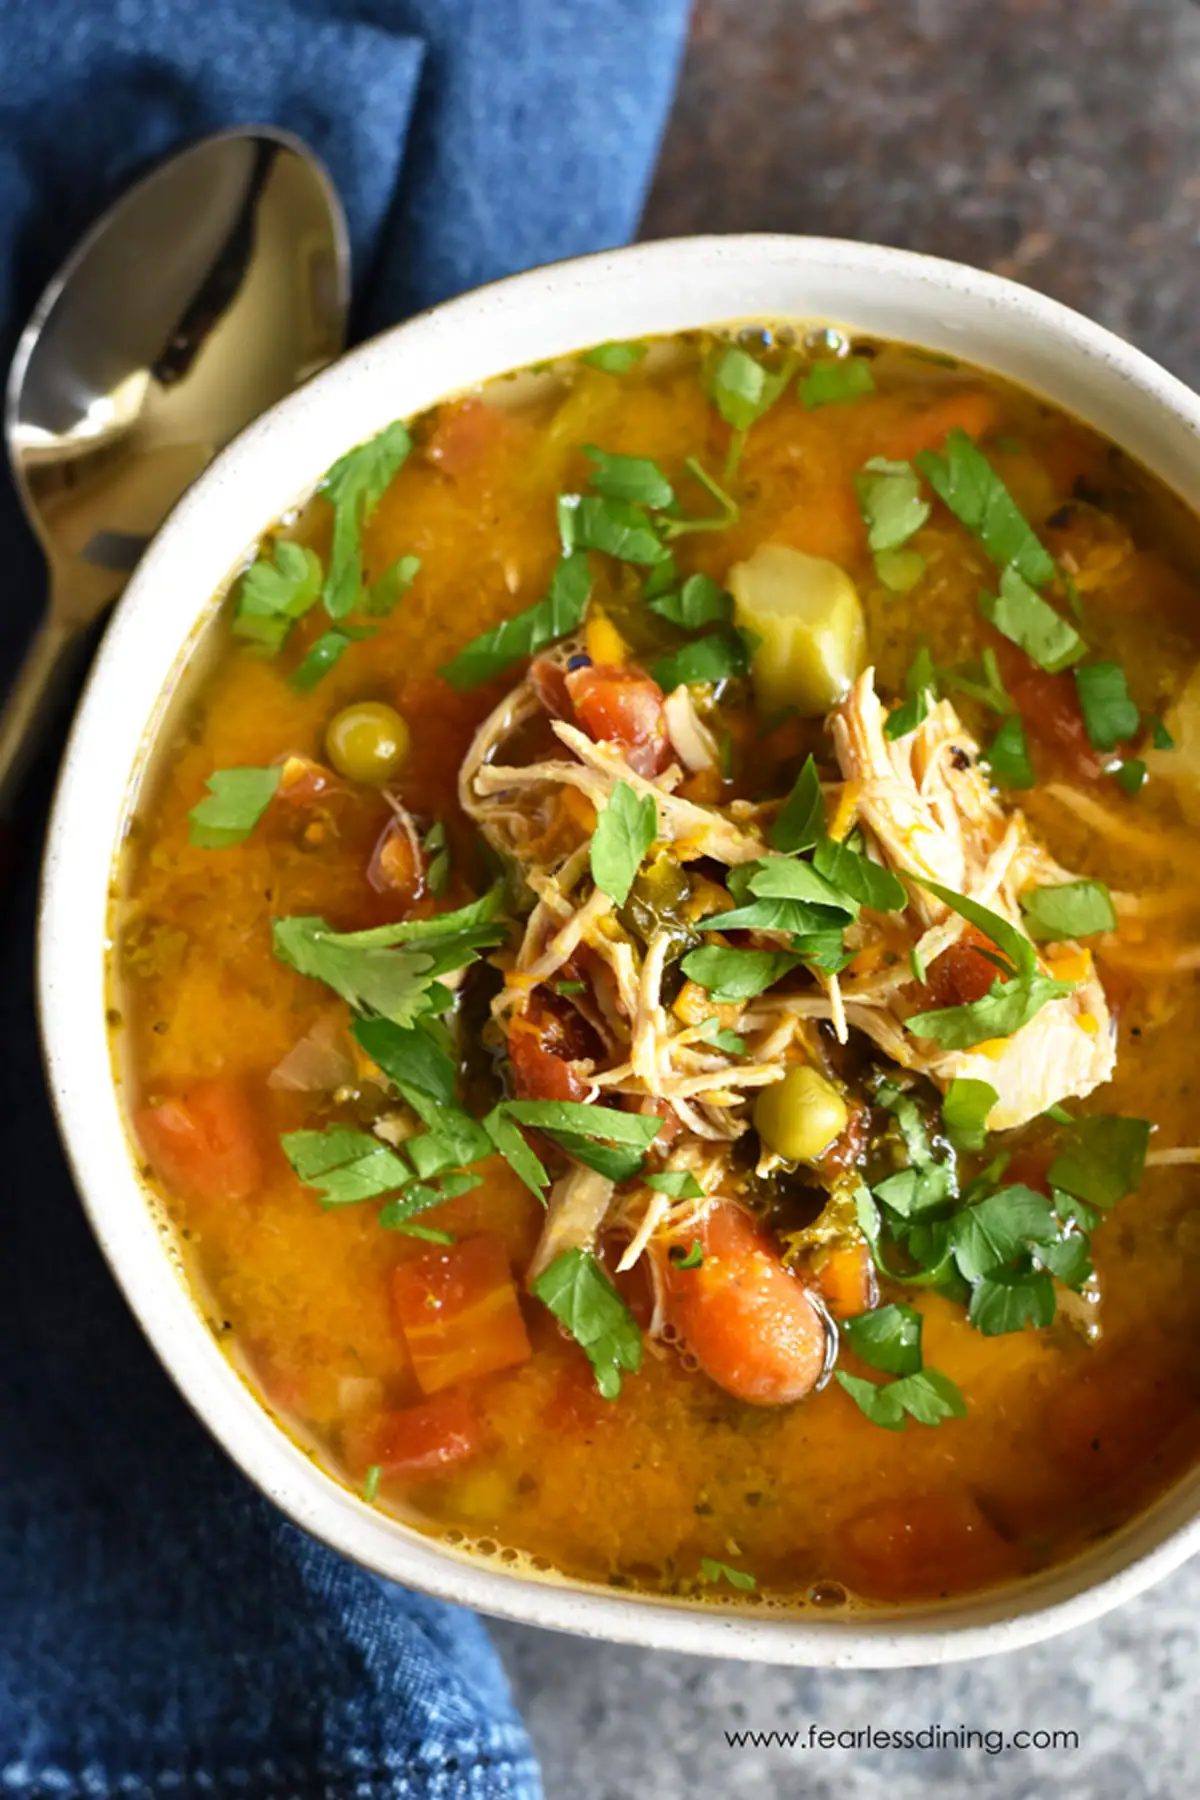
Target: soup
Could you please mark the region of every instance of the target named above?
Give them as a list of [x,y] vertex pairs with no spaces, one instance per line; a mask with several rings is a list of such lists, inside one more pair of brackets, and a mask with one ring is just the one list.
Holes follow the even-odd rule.
[[524,1567],[707,1603],[880,1604],[976,1591],[1066,1559],[1140,1511],[1200,1453],[1200,1261],[1191,1070],[1196,1035],[1200,685],[1195,677],[1200,530],[1177,502],[1111,444],[1060,411],[977,370],[900,345],[792,329],[611,345],[451,401],[349,453],[238,576],[156,748],[123,849],[113,927],[113,1047],[145,1176],[169,1213],[217,1340],[275,1415],[335,1475],[421,1530]]

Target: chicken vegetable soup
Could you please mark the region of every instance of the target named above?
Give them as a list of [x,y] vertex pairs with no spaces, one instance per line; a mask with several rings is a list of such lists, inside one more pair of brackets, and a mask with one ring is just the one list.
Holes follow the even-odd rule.
[[154,752],[123,849],[113,925],[112,1038],[142,1168],[173,1222],[212,1331],[272,1412],[336,1477],[424,1531],[527,1568],[704,1602],[869,1605],[973,1592],[1061,1561],[1127,1521],[1200,1456],[1200,1152],[1191,1073],[1199,1030],[1200,527],[1117,447],[1027,392],[919,349],[797,327],[605,346],[448,402],[348,453],[239,575]]

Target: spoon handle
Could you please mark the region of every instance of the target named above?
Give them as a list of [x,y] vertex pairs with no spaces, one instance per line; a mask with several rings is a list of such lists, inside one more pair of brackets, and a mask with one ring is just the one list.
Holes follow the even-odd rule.
[[12,822],[23,777],[56,715],[93,635],[76,620],[65,619],[51,610],[38,626],[0,712],[0,822]]

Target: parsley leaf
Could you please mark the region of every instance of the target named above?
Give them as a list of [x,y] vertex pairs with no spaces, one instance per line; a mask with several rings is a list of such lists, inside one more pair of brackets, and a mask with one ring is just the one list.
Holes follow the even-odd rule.
[[[761,898],[775,898],[809,902],[851,919],[858,917],[860,903],[847,886],[837,885],[818,870],[815,864],[782,856],[769,856],[752,863],[744,864],[729,873],[728,884],[731,892],[739,899],[747,892]],[[713,928],[720,930],[723,916],[717,914]]]
[[279,539],[273,547],[273,562],[268,554],[261,556],[242,576],[232,628],[234,635],[251,640],[273,653],[279,650],[296,620],[309,610],[319,598],[323,574],[320,561],[312,550],[289,541]]
[[667,553],[655,524],[641,508],[625,501],[597,495],[565,494],[559,496],[557,506],[559,529],[564,557],[580,551],[595,550],[621,560],[641,565],[652,565],[662,560]]
[[1036,778],[1029,751],[1024,723],[1019,714],[1012,714],[1004,720],[985,753],[992,774],[999,783],[1013,789],[1027,789],[1034,786]]
[[877,578],[889,592],[900,594],[909,592],[923,576],[927,567],[927,560],[922,554],[914,550],[901,549],[876,552],[874,560]]
[[1030,1243],[1050,1243],[1059,1233],[1051,1205],[1044,1196],[1020,1184],[1000,1189],[958,1212],[950,1223],[950,1237],[958,1267],[967,1280],[974,1282],[1011,1262]]
[[702,1243],[697,1239],[693,1239],[690,1247],[685,1254],[679,1246],[672,1246],[667,1253],[674,1268],[683,1271],[692,1270],[702,1266],[704,1259]]
[[948,689],[966,694],[998,714],[1005,715],[1014,712],[1013,704],[1004,685],[995,651],[990,645],[984,649],[979,660],[951,666],[941,672],[942,683]]
[[661,510],[674,504],[675,494],[671,484],[656,463],[649,459],[618,453],[610,453],[594,445],[583,445],[584,453],[594,465],[590,480],[591,487],[600,495],[616,501],[643,505],[652,509]]
[[375,634],[370,628],[343,625],[326,631],[312,645],[289,679],[289,684],[297,691],[304,694],[310,693],[337,662],[352,642],[369,638]]
[[347,1126],[333,1125],[322,1131],[302,1130],[282,1135],[280,1143],[296,1175],[306,1185],[318,1190],[321,1206],[328,1208],[357,1203],[400,1189],[412,1179],[412,1170],[396,1152],[369,1134]]
[[1104,882],[1096,880],[1078,880],[1073,882],[1030,889],[1019,898],[1026,928],[1034,939],[1054,941],[1079,938],[1115,930],[1117,919],[1109,890]]
[[929,519],[930,505],[921,497],[920,482],[910,462],[873,457],[853,479],[860,510],[867,528],[868,547],[874,552],[890,552],[904,544]]
[[714,1015],[704,1022],[702,1027],[698,1029],[698,1040],[710,1043],[728,1055],[740,1056],[746,1054],[747,1046],[745,1039],[731,1030],[720,1027],[718,1015]]
[[922,1320],[919,1312],[908,1304],[892,1304],[841,1321],[840,1329],[853,1350],[870,1366],[892,1375],[903,1376],[917,1372],[921,1367],[921,1342]]
[[597,887],[612,897],[618,906],[624,905],[641,864],[653,844],[658,830],[657,807],[653,795],[638,796],[628,783],[619,780],[598,818],[590,847],[590,867]]
[[1125,793],[1131,797],[1137,794],[1145,782],[1147,775],[1147,765],[1142,759],[1125,759],[1114,772],[1116,781]]
[[904,736],[915,730],[929,715],[931,693],[936,697],[937,687],[937,673],[927,644],[922,643],[916,651],[905,678],[905,688],[909,698],[889,714],[884,724],[884,735],[890,740]]
[[725,1563],[708,1557],[702,1557],[700,1561],[701,1578],[710,1584],[716,1584],[723,1579],[736,1589],[744,1591],[754,1591],[758,1585],[756,1579],[752,1574],[736,1569]]
[[647,601],[650,610],[682,629],[695,630],[710,624],[731,624],[733,617],[733,599],[728,592],[706,575],[698,574],[689,577],[678,591],[671,591]]
[[582,353],[579,360],[586,364],[611,374],[626,374],[647,355],[647,345],[636,342],[607,342]]
[[1016,927],[984,906],[939,884],[925,881],[921,884],[986,935],[1006,960],[1001,975],[984,997],[968,1004],[910,1015],[904,1027],[915,1035],[931,1039],[946,1049],[965,1049],[991,1038],[1010,1036],[1031,1020],[1050,1000],[1071,993],[1075,984],[1051,980],[1037,972],[1036,953],[1031,942]]
[[804,764],[789,796],[769,831],[768,840],[772,848],[783,853],[793,853],[813,848],[825,838],[826,816],[817,768],[813,758],[810,754]]
[[597,1387],[604,1399],[615,1400],[621,1391],[622,1371],[637,1372],[642,1358],[642,1335],[624,1299],[589,1252],[575,1247],[558,1256],[531,1284],[531,1291],[544,1304],[585,1351],[594,1369]]
[[891,1430],[902,1430],[906,1423],[906,1414],[922,1425],[937,1426],[947,1418],[966,1416],[966,1404],[960,1391],[950,1379],[937,1370],[924,1369],[886,1384],[879,1384],[835,1370],[835,1378],[871,1422]]
[[410,453],[411,438],[404,424],[398,420],[369,441],[346,454],[328,472],[319,489],[333,506],[334,516],[330,564],[322,592],[327,613],[335,620],[343,618],[358,606],[362,590],[362,528]]
[[206,781],[208,796],[189,811],[190,829],[189,842],[193,847],[220,848],[241,842],[249,835],[263,815],[279,784],[281,771],[278,767],[258,768],[243,767],[216,771]]
[[390,614],[397,602],[408,590],[420,569],[422,560],[414,555],[402,555],[369,587],[361,603],[361,610],[373,616],[385,616]]
[[800,956],[784,951],[737,950],[716,946],[694,949],[681,960],[685,976],[709,990],[718,1005],[751,998],[764,991],[793,970],[800,962]]
[[788,359],[779,371],[772,372],[742,348],[730,345],[722,353],[713,373],[712,383],[713,399],[722,418],[736,433],[745,433],[777,400],[785,388],[795,366],[794,359]]
[[451,857],[447,842],[445,826],[440,820],[430,827],[423,841],[423,848],[427,861],[425,880],[429,891],[435,898],[443,898],[449,889],[451,870]]
[[571,1132],[588,1139],[596,1139],[646,1149],[658,1134],[663,1122],[658,1116],[625,1112],[605,1105],[564,1101],[516,1100],[501,1103],[504,1113],[521,1124],[542,1130]]
[[449,1234],[410,1223],[421,1214],[482,1185],[482,1176],[467,1172],[455,1172],[444,1175],[435,1186],[424,1182],[413,1183],[381,1209],[377,1221],[383,1229],[391,1230],[437,1242],[454,1242]]
[[870,362],[862,357],[849,356],[836,359],[826,359],[814,362],[799,384],[799,394],[804,407],[812,411],[827,404],[851,401],[875,391],[875,385]]
[[997,1090],[984,1080],[956,1076],[952,1081],[942,1101],[942,1120],[947,1133],[957,1149],[974,1152],[982,1149],[987,1133],[987,1119],[999,1096]]
[[980,594],[979,605],[984,617],[1004,636],[1023,650],[1041,668],[1049,672],[1059,672],[1087,652],[1085,641],[1070,623],[1064,619],[1011,567],[1002,572],[999,595]]
[[981,541],[987,554],[1000,569],[1013,568],[1024,582],[1042,588],[1054,578],[1056,566],[1015,503],[1004,482],[966,432],[957,426],[949,433],[941,453],[925,450],[917,454],[916,465],[948,508]]
[[658,661],[650,672],[665,694],[680,686],[709,683],[714,684],[746,676],[749,668],[749,656],[744,639],[735,631],[722,632],[718,631],[696,639]]
[[362,1499],[369,1504],[374,1502],[377,1496],[383,1468],[378,1464],[373,1464],[367,1470],[362,1489]]
[[591,591],[591,574],[586,554],[579,552],[560,558],[545,598],[471,641],[439,673],[459,691],[472,689],[500,674],[518,660],[533,655],[577,629],[583,621]]
[[1151,1129],[1148,1121],[1116,1115],[1096,1115],[1075,1121],[1069,1142],[1051,1164],[1047,1176],[1053,1187],[1104,1210],[1137,1188],[1142,1176]]
[[1128,693],[1125,674],[1120,664],[1113,662],[1096,662],[1075,669],[1075,682],[1089,742],[1098,750],[1112,751],[1120,741],[1132,737],[1139,729],[1139,713]]
[[1165,751],[1173,750],[1176,746],[1174,739],[1161,716],[1155,715],[1150,722],[1152,737],[1152,744],[1155,749]]
[[549,1177],[543,1165],[531,1149],[517,1124],[509,1117],[507,1108],[502,1104],[495,1107],[487,1114],[482,1123],[494,1147],[526,1186],[539,1200],[543,1200]]
[[1054,1321],[1056,1301],[1052,1279],[1046,1271],[1029,1269],[995,1269],[972,1285],[968,1314],[969,1322],[984,1335],[993,1336],[1021,1330],[1027,1322],[1044,1329]]
[[644,1185],[654,1191],[663,1193],[673,1198],[697,1200],[705,1198],[705,1192],[693,1174],[685,1170],[666,1170],[644,1177]]
[[908,895],[902,881],[893,873],[843,842],[825,838],[816,846],[811,865],[836,889],[863,905],[878,911],[902,911],[908,906]]
[[572,1158],[617,1183],[627,1181],[639,1173],[645,1161],[644,1153],[639,1149],[589,1139],[567,1131],[553,1130],[545,1133],[556,1145]]

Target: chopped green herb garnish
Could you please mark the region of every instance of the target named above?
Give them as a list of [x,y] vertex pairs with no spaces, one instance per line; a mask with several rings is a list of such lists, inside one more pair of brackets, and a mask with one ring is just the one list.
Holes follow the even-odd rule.
[[545,599],[477,637],[439,672],[458,690],[468,690],[492,679],[521,658],[538,654],[544,648],[577,630],[583,621],[591,591],[591,575],[587,555],[581,551],[563,556],[558,564]]
[[658,1134],[663,1122],[658,1116],[626,1112],[605,1105],[564,1101],[514,1100],[501,1103],[504,1113],[521,1124],[542,1130],[570,1132],[588,1138],[633,1146],[645,1150]]
[[1164,751],[1170,751],[1176,747],[1174,739],[1161,716],[1156,715],[1150,722],[1153,749]]
[[966,694],[1000,715],[1011,714],[1014,708],[1003,682],[994,648],[986,647],[978,662],[970,662],[952,666],[941,671],[941,684],[948,689]]
[[361,609],[372,616],[384,616],[391,613],[399,599],[407,592],[421,567],[421,559],[414,555],[401,555],[368,589],[361,603]]
[[377,1496],[382,1473],[381,1465],[375,1463],[367,1471],[362,1490],[362,1498],[368,1503],[373,1503]]
[[717,503],[718,512],[712,515],[696,516],[678,512],[660,517],[659,527],[665,541],[672,541],[683,535],[699,532],[722,531],[738,521],[741,513],[737,502],[725,491],[696,458],[690,456],[684,459],[684,467]]
[[835,889],[863,905],[878,911],[902,911],[909,904],[907,891],[898,876],[846,844],[826,837],[816,847],[812,861],[814,869]]
[[840,1330],[855,1353],[872,1367],[890,1375],[907,1376],[921,1369],[921,1314],[908,1304],[894,1304],[877,1308],[841,1322]]
[[597,887],[612,897],[618,906],[624,905],[641,864],[654,842],[658,828],[657,806],[653,794],[638,796],[627,782],[618,781],[598,818],[590,849],[590,867]]
[[921,451],[914,461],[949,510],[981,541],[989,557],[1002,571],[1013,567],[1024,582],[1038,589],[1055,578],[1056,564],[1021,513],[1003,481],[965,431],[957,427],[948,434],[942,453]]
[[263,555],[247,570],[241,580],[232,630],[235,635],[253,641],[273,654],[279,650],[296,620],[309,610],[320,596],[322,573],[320,561],[312,550],[289,541],[279,539],[273,547],[273,555]]
[[957,1076],[951,1083],[942,1101],[942,1116],[945,1129],[955,1147],[965,1151],[978,1151],[983,1147],[987,1134],[987,1120],[999,1097],[997,1090],[985,1081]]
[[647,601],[650,610],[684,630],[697,630],[709,624],[731,624],[733,617],[733,597],[710,577],[698,574],[688,578],[679,590],[672,590]]
[[973,1282],[1013,1261],[1028,1244],[1050,1243],[1058,1234],[1058,1226],[1048,1199],[1022,1184],[1002,1188],[958,1212],[950,1223],[950,1239],[959,1268],[966,1279]]
[[1125,793],[1131,797],[1137,794],[1146,781],[1147,775],[1147,767],[1144,761],[1139,759],[1124,759],[1114,772],[1116,781]]
[[500,1154],[529,1190],[540,1199],[544,1199],[549,1177],[543,1165],[531,1149],[519,1127],[508,1115],[507,1109],[501,1104],[488,1113],[482,1123],[496,1151]]
[[941,885],[926,881],[921,884],[990,939],[1000,957],[1001,972],[987,995],[968,1004],[914,1014],[906,1022],[906,1030],[936,1042],[944,1049],[966,1049],[992,1038],[1010,1036],[1031,1020],[1050,1000],[1072,993],[1075,984],[1052,980],[1038,972],[1035,948],[1025,935],[996,913]]
[[1097,1115],[1074,1121],[1069,1142],[1051,1164],[1047,1177],[1053,1187],[1105,1211],[1137,1188],[1142,1177],[1151,1129],[1148,1121],[1116,1115]]
[[425,880],[429,892],[436,898],[443,898],[450,887],[451,861],[444,824],[438,820],[427,832],[423,842],[423,848],[427,861]]
[[701,1578],[710,1584],[717,1584],[723,1579],[736,1589],[743,1591],[754,1591],[757,1586],[757,1580],[753,1575],[711,1558],[702,1557],[700,1563]]
[[423,1181],[453,1166],[473,1162],[491,1153],[491,1140],[481,1124],[458,1103],[456,1064],[444,1045],[423,1027],[399,1025],[388,1018],[357,1018],[351,1030],[356,1041],[430,1130],[426,1135],[407,1140],[406,1151]]
[[259,822],[278,787],[281,771],[278,767],[262,768],[237,768],[215,771],[206,781],[208,796],[189,811],[190,829],[189,842],[193,847],[222,848],[243,841]]
[[333,1125],[321,1131],[303,1130],[283,1135],[281,1146],[299,1180],[319,1191],[322,1206],[329,1208],[358,1203],[400,1189],[412,1179],[412,1170],[398,1153],[369,1134],[347,1126]]
[[611,453],[591,444],[583,446],[584,453],[594,465],[589,483],[596,493],[615,501],[641,505],[660,510],[671,506],[675,500],[674,490],[657,464],[649,459],[618,453]]
[[715,1015],[703,1023],[703,1027],[697,1028],[697,1033],[701,1040],[709,1043],[729,1055],[741,1056],[746,1054],[747,1046],[745,1039],[731,1030],[720,1027],[719,1017]]
[[721,416],[734,432],[725,468],[727,478],[737,466],[747,431],[774,405],[788,384],[796,365],[794,356],[788,355],[778,371],[771,371],[739,346],[729,346],[722,353],[713,372],[712,387],[714,401]]
[[703,1265],[704,1258],[702,1243],[697,1239],[693,1239],[689,1249],[685,1253],[680,1246],[672,1246],[667,1254],[674,1268],[683,1271],[693,1270]]
[[1120,741],[1133,737],[1139,728],[1139,713],[1128,693],[1125,674],[1120,664],[1113,662],[1099,662],[1081,666],[1075,670],[1075,683],[1089,741],[1097,750],[1112,751]]
[[966,1404],[960,1391],[950,1379],[936,1370],[925,1369],[886,1384],[879,1384],[835,1370],[835,1378],[871,1422],[891,1430],[904,1430],[907,1415],[923,1425],[936,1426],[948,1418],[966,1416]]
[[876,457],[869,460],[854,478],[859,507],[867,528],[868,547],[874,552],[892,552],[908,541],[929,517],[930,505],[921,496],[920,483],[911,463]]
[[644,1177],[644,1186],[675,1199],[703,1200],[706,1192],[693,1175],[687,1170],[666,1170]]
[[999,595],[981,594],[979,604],[982,613],[999,632],[1020,648],[1041,668],[1049,672],[1058,672],[1077,661],[1086,651],[1086,644],[1074,627],[1059,614],[1013,568],[1002,572]]
[[1053,1322],[1056,1310],[1056,1300],[1051,1276],[1043,1270],[1031,1268],[994,1269],[972,1285],[968,1314],[969,1321],[982,1335],[993,1336],[1021,1330],[1028,1323],[1042,1330]]
[[568,557],[577,552],[595,550],[624,561],[642,565],[652,565],[661,560],[666,552],[657,527],[644,510],[626,501],[607,498],[600,494],[567,494],[559,496],[557,507],[563,554]]
[[665,694],[680,686],[698,684],[716,684],[745,676],[749,668],[749,657],[744,640],[736,631],[721,632],[717,631],[696,639],[655,663],[651,673]]
[[1049,941],[1081,938],[1117,929],[1117,918],[1108,887],[1098,880],[1079,880],[1073,882],[1027,890],[1019,899],[1027,930],[1035,940]]
[[359,607],[362,590],[362,528],[411,451],[411,438],[403,423],[396,421],[367,443],[349,452],[329,470],[319,489],[333,506],[334,516],[330,562],[323,590],[324,605],[331,618],[340,620]]
[[799,383],[799,395],[803,404],[809,411],[831,403],[848,402],[875,391],[875,384],[870,362],[865,358],[848,356],[835,359],[824,359],[813,363]]
[[1027,789],[1033,787],[1036,778],[1029,751],[1024,723],[1019,714],[1011,714],[1001,725],[986,752],[986,759],[994,777],[1001,785],[1014,789]]
[[622,1371],[634,1373],[641,1367],[642,1335],[622,1296],[589,1252],[576,1248],[559,1255],[531,1284],[531,1290],[583,1348],[593,1368],[599,1393],[608,1400],[616,1399],[621,1391]]
[[885,737],[895,739],[913,732],[929,716],[931,695],[937,696],[937,672],[927,644],[922,643],[916,651],[905,678],[905,687],[908,699],[889,714],[884,727]]
[[916,550],[889,550],[876,553],[874,560],[876,574],[880,582],[889,592],[900,594],[909,592],[923,576],[927,567],[926,557]]
[[794,853],[813,848],[824,839],[826,828],[826,814],[815,760],[809,755],[783,807],[769,831],[768,840],[772,848],[783,853]]
[[580,361],[610,374],[625,374],[634,368],[647,354],[647,345],[636,342],[609,342],[595,347],[581,354]]
[[297,691],[304,694],[311,692],[340,659],[352,642],[367,639],[375,634],[370,628],[343,625],[332,627],[315,641],[289,679],[290,685]]
[[682,969],[686,976],[711,992],[715,1002],[722,1004],[752,998],[777,982],[799,965],[801,958],[789,952],[772,952],[756,950],[735,950],[713,945],[692,950],[682,960]]
[[585,982],[577,980],[565,980],[554,983],[554,992],[561,997],[570,997],[587,992],[587,986]]

